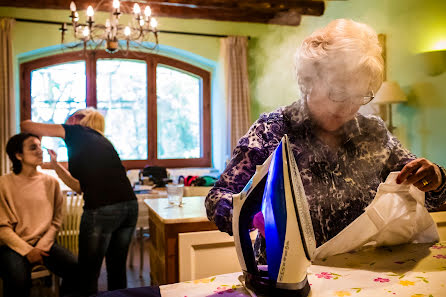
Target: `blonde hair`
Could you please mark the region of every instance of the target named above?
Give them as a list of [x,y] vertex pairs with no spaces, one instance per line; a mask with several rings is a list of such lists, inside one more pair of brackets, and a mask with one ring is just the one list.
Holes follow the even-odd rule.
[[344,75],[346,79],[352,78],[369,80],[369,88],[376,93],[382,83],[384,67],[384,62],[381,54],[382,50],[376,32],[369,26],[365,24],[346,19],[338,19],[331,22],[325,27],[315,31],[305,39],[296,53],[296,72],[300,88],[303,95],[308,95],[315,82],[319,80],[327,81],[329,77]]
[[97,131],[101,133],[102,134],[104,134],[105,128],[105,120],[103,115],[93,107],[87,107],[89,108],[79,110],[72,114],[67,121],[67,124],[71,118],[77,120],[80,125],[88,127]]

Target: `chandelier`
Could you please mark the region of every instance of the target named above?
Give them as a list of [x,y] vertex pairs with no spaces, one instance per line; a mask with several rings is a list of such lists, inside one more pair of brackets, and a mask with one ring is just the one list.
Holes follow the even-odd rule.
[[[119,23],[121,12],[121,5],[119,0],[113,0],[112,11],[110,16],[104,24],[95,23],[94,16],[95,11],[91,5],[86,9],[86,24],[79,24],[79,15],[73,0],[70,4],[71,15],[70,16],[73,29],[74,37],[77,42],[74,46],[68,46],[72,48],[83,45],[85,51],[87,48],[95,50],[104,46],[107,52],[114,53],[123,48],[123,43],[127,52],[131,46],[138,46],[150,50],[154,50],[158,45],[158,41],[157,20],[151,16],[151,10],[150,6],[146,6],[142,13],[141,8],[136,2],[133,7],[133,16],[131,21],[126,25]],[[61,27],[62,43],[63,45],[67,28],[66,22]],[[150,47],[148,41],[150,41],[155,44]],[[99,7],[103,1],[100,1],[96,7]]]

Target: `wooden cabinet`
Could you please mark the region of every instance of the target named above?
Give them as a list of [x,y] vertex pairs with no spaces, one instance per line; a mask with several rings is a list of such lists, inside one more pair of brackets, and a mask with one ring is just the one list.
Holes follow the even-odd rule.
[[440,241],[446,241],[446,211],[440,211],[438,212],[431,212],[430,214],[433,218],[434,220],[437,224],[438,231],[440,236]]
[[183,207],[169,205],[166,198],[154,199],[147,199],[144,203],[148,206],[149,212],[149,229],[150,235],[149,248],[151,285],[160,285],[179,282],[179,268],[178,243],[179,233],[183,233],[203,231],[217,230],[217,227],[207,219],[204,204],[205,197],[183,197]]
[[[233,237],[216,229],[212,231],[192,232],[179,234],[179,281],[182,282],[191,280],[200,279],[216,275],[234,272],[242,272],[236,251]],[[257,235],[257,231],[251,232],[251,239],[253,244]]]

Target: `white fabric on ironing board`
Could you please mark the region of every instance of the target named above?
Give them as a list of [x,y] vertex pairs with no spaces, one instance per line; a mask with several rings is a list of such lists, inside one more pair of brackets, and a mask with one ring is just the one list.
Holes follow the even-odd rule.
[[439,237],[436,225],[434,221],[424,206],[425,198],[424,193],[412,185],[396,183],[396,178],[399,172],[391,172],[384,183],[381,183],[374,199],[371,203],[365,210],[365,212],[333,238],[317,248],[312,259],[323,258],[333,255],[348,252],[357,249],[365,245],[374,245],[378,246],[389,245],[396,245],[406,243],[424,243],[438,241]]

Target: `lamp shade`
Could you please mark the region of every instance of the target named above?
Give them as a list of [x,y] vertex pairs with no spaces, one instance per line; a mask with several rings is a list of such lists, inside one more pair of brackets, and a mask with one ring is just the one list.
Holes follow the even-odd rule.
[[406,102],[407,98],[397,82],[393,81],[384,81],[375,96],[373,103],[378,104],[389,104]]

